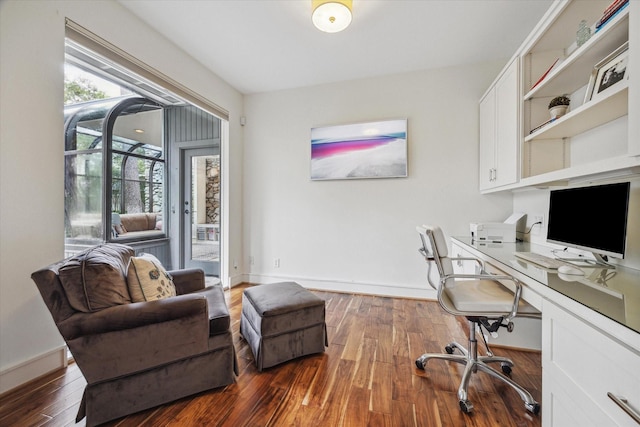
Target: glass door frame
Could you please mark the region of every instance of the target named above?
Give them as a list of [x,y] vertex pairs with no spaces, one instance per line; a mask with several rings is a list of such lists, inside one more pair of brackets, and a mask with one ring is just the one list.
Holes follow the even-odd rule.
[[[222,225],[222,205],[219,209],[218,229],[209,229],[203,226],[194,228],[193,216],[194,210],[192,196],[192,162],[195,157],[216,156],[220,157],[220,168],[222,169],[222,158],[219,146],[211,146],[207,147],[181,148],[181,168],[182,182],[180,194],[180,212],[182,220],[180,234],[180,263],[183,268],[201,268],[207,275],[221,277]],[[215,241],[218,249],[218,259],[209,261],[197,260],[193,258],[193,240],[203,240],[203,245],[210,241]],[[219,202],[223,204],[222,194],[222,170],[218,171],[221,181],[219,185]],[[216,239],[210,239],[216,235]]]

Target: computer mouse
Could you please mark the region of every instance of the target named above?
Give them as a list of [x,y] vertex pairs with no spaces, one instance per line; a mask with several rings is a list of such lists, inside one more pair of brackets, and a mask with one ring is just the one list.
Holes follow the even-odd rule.
[[572,275],[580,275],[580,276],[584,275],[584,272],[580,269],[579,268],[567,265],[563,265],[558,268],[558,272],[559,274]]

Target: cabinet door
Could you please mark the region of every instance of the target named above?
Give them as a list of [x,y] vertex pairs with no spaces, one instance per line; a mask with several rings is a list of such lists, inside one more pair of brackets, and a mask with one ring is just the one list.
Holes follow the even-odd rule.
[[546,299],[543,303],[542,331],[543,335],[542,361],[543,387],[543,427],[572,425],[600,427],[601,426],[638,426],[634,420],[608,397],[607,392],[628,399],[630,407],[639,408],[640,398],[637,389],[640,379],[640,353],[598,329],[598,314],[594,313],[595,325],[578,318]]
[[519,122],[518,59],[516,58],[507,69],[496,85],[496,155],[496,162],[493,186],[499,186],[516,183],[518,170]]
[[493,187],[493,182],[494,170],[496,161],[495,156],[496,136],[496,108],[495,87],[480,101],[479,114],[479,124],[480,128],[479,141],[479,187],[481,191]]
[[493,87],[480,102],[479,167],[479,187],[481,191],[509,184],[515,183],[518,179],[519,113],[519,97],[518,86],[519,78],[517,57],[509,66],[497,81]]

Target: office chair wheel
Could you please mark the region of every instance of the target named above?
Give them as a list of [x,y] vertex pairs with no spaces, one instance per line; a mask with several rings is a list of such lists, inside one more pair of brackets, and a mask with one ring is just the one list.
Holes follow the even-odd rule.
[[539,413],[540,409],[540,404],[536,402],[536,403],[529,404],[531,403],[525,403],[525,405],[526,409],[535,415],[536,415]]
[[503,373],[508,376],[510,375],[512,371],[512,367],[509,365],[505,363],[501,363],[501,368]]
[[453,354],[454,352],[454,348],[451,346],[447,345],[445,348],[445,351],[449,354]]
[[459,403],[460,408],[464,413],[469,414],[473,411],[473,404],[468,400],[460,400]]

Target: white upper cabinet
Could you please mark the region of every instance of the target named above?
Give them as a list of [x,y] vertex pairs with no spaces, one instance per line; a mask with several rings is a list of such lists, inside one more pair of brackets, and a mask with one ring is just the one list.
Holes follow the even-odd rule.
[[504,71],[480,102],[480,163],[479,167],[480,177],[480,191],[491,189],[518,182],[518,157],[519,113],[519,79],[518,58],[515,58]]
[[[486,192],[532,186],[542,186],[567,183],[573,180],[596,180],[616,176],[640,174],[640,90],[638,76],[632,72],[640,67],[640,1],[632,0],[603,25],[596,29],[596,24],[614,0],[557,0],[550,8],[515,55],[521,60],[518,112],[514,120],[521,131],[514,142],[520,155],[515,166],[518,171],[517,179],[508,185],[480,187]],[[548,107],[551,100],[561,94],[571,99],[568,112],[552,121]],[[590,30],[590,36],[580,47],[576,41],[581,20]],[[481,152],[483,118],[481,114]]]

